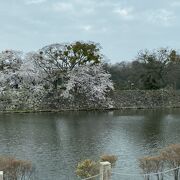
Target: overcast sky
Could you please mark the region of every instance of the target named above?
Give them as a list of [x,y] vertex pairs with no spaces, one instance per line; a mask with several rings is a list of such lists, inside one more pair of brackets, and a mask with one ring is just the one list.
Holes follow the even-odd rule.
[[1,24],[0,29],[0,50],[11,49],[21,50],[26,52],[29,51],[37,50],[48,44],[66,42],[70,42],[78,40],[88,41],[88,40],[100,43],[103,49],[102,52],[109,58],[111,62],[119,62],[123,60],[131,60],[136,56],[138,51],[145,48],[152,49],[160,47],[180,48],[180,0],[0,0],[0,20]]

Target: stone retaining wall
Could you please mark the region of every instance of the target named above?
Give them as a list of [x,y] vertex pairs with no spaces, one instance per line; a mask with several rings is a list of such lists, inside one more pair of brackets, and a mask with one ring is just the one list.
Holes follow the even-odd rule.
[[[171,90],[118,90],[120,91],[116,91],[111,94],[111,98],[113,102],[113,109],[128,109],[128,108],[132,109],[144,108],[142,109],[155,108],[180,108],[180,89],[179,91]],[[98,103],[91,104],[83,99],[78,97],[73,103],[67,100],[66,100],[59,98],[60,96],[53,95],[53,99],[52,96],[48,98],[47,97],[42,100],[35,103],[30,101],[23,101],[23,99],[18,99],[11,101],[5,101],[1,99],[0,100],[0,111],[49,111],[74,110],[91,110],[95,109],[98,110],[105,109],[109,109],[102,107],[98,106]]]
[[180,91],[170,90],[124,90],[122,91],[118,91],[114,92],[113,98],[114,100],[114,106],[116,109],[129,108],[180,108]]

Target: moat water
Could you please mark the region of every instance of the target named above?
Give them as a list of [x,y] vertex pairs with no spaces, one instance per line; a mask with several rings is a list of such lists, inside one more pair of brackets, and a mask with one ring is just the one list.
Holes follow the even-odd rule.
[[[138,166],[138,159],[142,156],[159,154],[158,153],[160,149],[170,144],[176,143],[180,143],[180,109],[166,110],[134,110],[103,112],[75,112],[53,113],[40,113],[0,114],[0,155],[10,155],[25,160],[30,160],[36,167],[37,179],[44,180],[74,180],[78,179],[75,174],[75,170],[78,162],[85,159],[89,159],[98,160],[101,155],[106,154],[113,154],[118,156],[118,160],[116,166],[113,171],[121,173],[140,173],[140,170]],[[141,179],[134,177],[125,177],[116,175],[115,179]]]

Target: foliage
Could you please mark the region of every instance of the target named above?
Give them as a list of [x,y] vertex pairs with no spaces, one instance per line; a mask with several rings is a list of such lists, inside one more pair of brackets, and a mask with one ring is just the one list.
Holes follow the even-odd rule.
[[6,180],[29,180],[33,179],[33,176],[35,172],[35,170],[31,163],[31,162],[28,161],[18,160],[12,157],[0,157],[0,170],[3,171],[3,179]]
[[[107,96],[109,91],[114,87],[110,79],[110,74],[106,73],[100,63],[103,57],[100,52],[100,46],[92,42],[85,43],[83,42],[77,42],[69,44],[55,44],[44,47],[40,51],[24,54],[18,51],[11,50],[0,52],[0,98],[6,106],[3,110],[16,110],[31,109],[35,110],[42,105],[41,103],[46,99],[50,97],[59,99],[57,102],[68,94],[66,101],[70,101],[68,98],[81,96],[86,103],[84,104],[102,105],[106,108],[111,102]],[[79,77],[81,75],[81,82],[77,82]]]
[[164,88],[171,87],[175,89],[180,89],[180,56],[178,51],[172,49],[164,48],[160,48],[152,51],[147,50],[143,50],[139,52],[137,57],[133,60],[130,62],[122,62],[114,64],[106,64],[105,68],[109,71],[111,75],[111,79],[113,80],[115,87],[115,89],[121,89],[125,90],[132,89],[159,89]]
[[104,57],[101,53],[99,44],[91,42],[80,42],[78,41],[73,43],[57,44],[48,45],[38,51],[25,54],[19,51],[11,50],[2,51],[0,54],[0,99],[5,105],[4,109],[1,104],[1,110],[18,110],[31,109],[35,110],[42,107],[44,102],[48,99],[47,107],[50,101],[66,104],[70,103],[72,107],[93,109],[100,108],[113,108],[113,103],[110,96],[114,89],[122,89],[126,90],[131,89],[151,89],[170,88],[180,89],[180,56],[178,51],[163,48],[152,51],[145,50],[140,52],[135,60],[131,62],[122,62],[111,65],[103,63]]
[[[151,156],[149,157],[144,157],[139,159],[139,165],[141,169],[142,169],[144,174],[156,173],[161,172],[162,172],[164,164],[163,158],[160,156]],[[157,175],[157,180],[163,179],[163,175],[161,174],[157,174],[156,177]],[[148,175],[145,177],[148,179],[151,177]]]
[[40,103],[42,99],[42,97],[46,95],[46,93],[43,88],[43,84],[40,75],[39,77],[39,72],[35,67],[32,61],[28,58],[29,56],[27,55],[25,56],[20,52],[12,50],[7,50],[9,51],[3,51],[0,55],[1,68],[0,75],[0,98],[4,105],[7,105],[2,109],[1,107],[1,110],[16,110],[33,109],[35,110]]
[[[77,166],[76,171],[77,176],[81,177],[82,178],[86,178],[91,177],[95,175],[99,174],[100,168],[100,163],[89,159],[86,159],[86,160],[79,162]],[[112,167],[114,167],[117,160],[117,156],[113,155],[107,155],[109,154],[101,156],[99,161],[102,162],[107,161],[111,163]]]
[[86,65],[80,66],[74,69],[68,73],[68,80],[66,85],[66,89],[63,93],[62,96],[66,98],[85,97],[88,102],[93,104],[96,106],[101,106],[108,107],[112,106],[112,102],[111,102],[110,98],[107,97],[107,95],[112,89],[113,91],[113,84],[111,80],[110,79],[110,74],[105,72],[102,65],[98,64],[99,65]]
[[101,163],[102,162],[106,161],[110,162],[112,167],[114,167],[118,158],[117,156],[113,155],[102,155],[100,158]]
[[[165,148],[161,151],[161,155],[167,163],[170,168],[175,168],[180,167],[180,144],[172,144]],[[180,173],[180,169],[175,169],[174,172],[174,176],[175,180],[179,180],[178,179]]]
[[105,69],[111,74],[111,79],[112,79],[115,86],[115,89],[130,89],[130,85],[129,82],[131,79],[131,73],[132,75],[131,69],[129,64],[125,62],[119,62],[121,63],[112,64],[114,65],[108,64],[105,65]]
[[[168,166],[171,169],[173,169],[174,176],[174,180],[178,180],[179,179],[180,171],[179,166],[180,168],[180,144],[172,144],[167,147],[163,148],[160,152],[160,154],[159,156],[155,156],[145,157],[139,159],[139,166],[143,171],[144,174],[148,174],[153,173],[163,172],[164,167]],[[162,180],[163,178],[163,174],[159,173],[160,174],[156,174],[157,180]],[[145,178],[148,180],[150,179],[150,175],[146,175]]]
[[82,161],[79,163],[78,164],[76,171],[76,173],[79,177],[84,178],[86,178],[99,174],[99,167],[98,163],[89,159],[85,159],[87,160]]
[[7,88],[9,87],[14,88],[18,88],[18,84],[21,82],[21,78],[16,72],[20,69],[22,62],[22,53],[18,51],[10,50],[5,50],[7,51],[2,51],[0,54],[0,81],[1,89]]
[[46,46],[43,48],[37,53],[32,54],[32,58],[38,67],[43,71],[44,71],[47,77],[46,80],[52,83],[55,89],[56,89],[58,85],[62,85],[62,87],[66,79],[67,72],[72,70],[72,69],[81,65],[90,64],[96,64],[100,63],[103,57],[100,53],[100,49],[99,45],[92,42],[86,43],[77,41],[77,42],[69,44],[53,44]]
[[145,89],[159,89],[165,87],[166,83],[164,78],[167,73],[166,69],[168,64],[171,62],[171,58],[172,50],[168,50],[167,48],[161,48],[151,52],[147,50],[143,51],[138,54],[137,60],[141,62],[144,69],[144,73],[141,74],[141,79],[144,85]]
[[8,71],[9,69],[12,70],[18,70],[20,67],[22,63],[22,56],[21,58],[22,53],[20,51],[10,50],[5,50],[7,51],[2,51],[0,54],[0,71]]

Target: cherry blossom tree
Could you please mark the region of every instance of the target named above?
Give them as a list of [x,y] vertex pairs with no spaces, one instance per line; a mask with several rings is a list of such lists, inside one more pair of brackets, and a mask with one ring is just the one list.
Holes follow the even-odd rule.
[[53,44],[46,46],[39,50],[40,51],[31,56],[34,60],[34,61],[39,68],[44,71],[47,76],[46,80],[50,82],[51,82],[55,89],[57,88],[57,85],[62,85],[66,82],[66,78],[67,72],[72,70],[72,69],[81,65],[88,64],[96,64],[100,63],[103,57],[103,56],[100,52],[100,47],[99,45],[92,42],[85,43],[83,42],[74,42],[76,43],[57,44]]
[[21,80],[21,79],[17,74],[22,64],[22,52],[13,50],[5,50],[7,51],[2,51],[0,54],[0,79],[1,89],[7,88],[8,87],[15,88],[17,89],[19,84]]
[[31,58],[30,54],[25,55],[21,52],[12,50],[8,50],[0,53],[0,97],[7,106],[6,108],[9,109],[27,109],[30,107],[34,109],[40,104],[43,98],[46,94],[44,87],[43,80],[41,72],[36,67]]
[[110,74],[105,71],[101,62],[103,57],[100,52],[100,48],[97,44],[89,42],[90,43],[76,42],[69,44],[55,44],[44,47],[38,52],[32,52],[24,55],[22,52],[11,50],[4,51],[0,53],[0,98],[5,100],[8,104],[12,104],[11,109],[17,109],[30,108],[34,109],[42,105],[43,101],[48,98],[54,102],[56,99],[58,104],[61,99],[67,102],[71,101],[86,104],[88,108],[96,108],[99,106],[105,108],[112,107],[112,102],[108,95],[113,89],[113,84],[110,78]]
[[110,79],[111,75],[104,70],[102,64],[98,64],[94,65],[83,65],[75,68],[71,71],[69,71],[68,76],[69,80],[67,81],[66,88],[62,95],[63,97],[68,98],[75,99],[75,97],[84,97],[89,103],[93,104],[94,107],[100,106],[107,107],[112,107],[112,102],[110,98],[108,97],[108,93],[114,88],[113,85],[112,81]]

